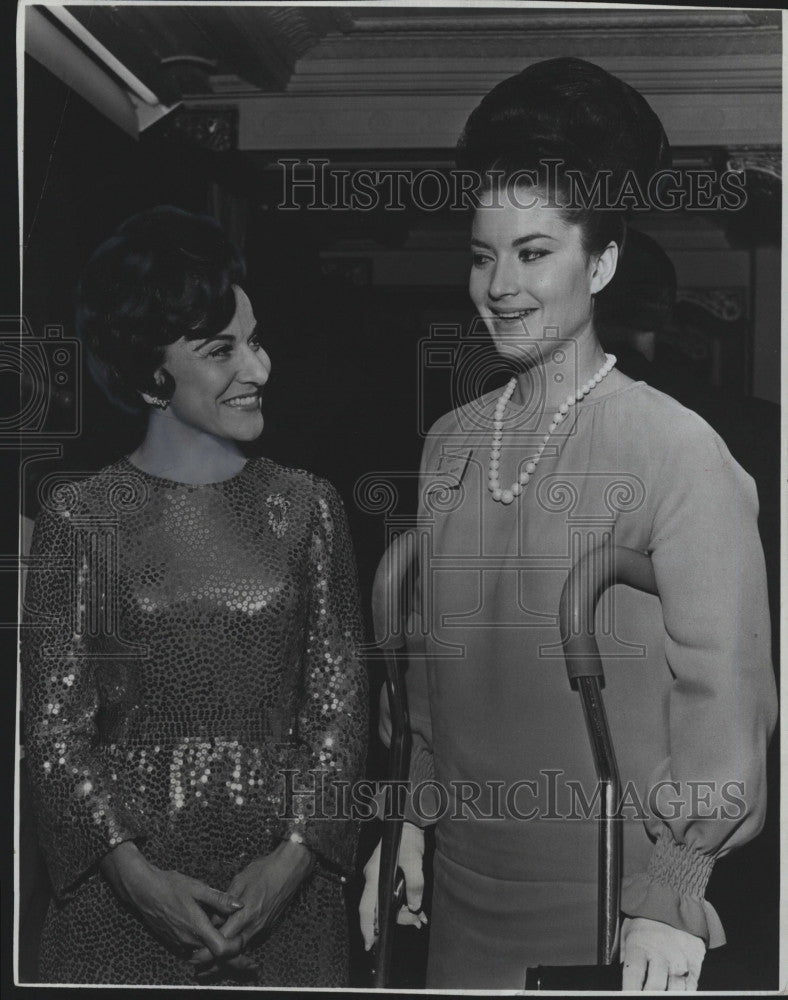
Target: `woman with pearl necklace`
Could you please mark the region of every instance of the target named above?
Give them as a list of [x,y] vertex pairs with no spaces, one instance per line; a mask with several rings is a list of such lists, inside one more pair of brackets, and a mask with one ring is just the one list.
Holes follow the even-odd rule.
[[[541,964],[594,964],[596,939],[596,812],[586,808],[597,788],[581,710],[566,680],[558,624],[559,599],[570,568],[581,554],[607,543],[637,549],[651,557],[660,599],[617,587],[603,604],[600,644],[605,667],[607,708],[625,790],[621,950],[625,990],[695,990],[705,952],[725,942],[723,925],[704,892],[715,861],[759,833],[765,813],[765,748],[775,720],[775,686],[770,657],[770,630],[755,486],[706,422],[665,395],[620,373],[600,345],[594,321],[594,301],[605,292],[627,243],[622,213],[572,201],[572,179],[580,175],[589,191],[597,171],[636,172],[643,179],[667,162],[667,140],[658,119],[640,95],[602,70],[580,60],[560,59],[533,66],[493,90],[471,116],[460,141],[458,164],[480,172],[470,245],[470,296],[512,378],[493,392],[458,406],[435,423],[425,441],[420,474],[420,524],[430,537],[430,554],[421,563],[407,683],[413,738],[410,780],[424,792],[409,803],[400,851],[408,898],[399,920],[421,925],[423,827],[437,823],[427,987],[522,990],[525,967]],[[370,859],[360,917],[367,946],[372,945],[379,850]],[[385,703],[380,735],[388,737]]]

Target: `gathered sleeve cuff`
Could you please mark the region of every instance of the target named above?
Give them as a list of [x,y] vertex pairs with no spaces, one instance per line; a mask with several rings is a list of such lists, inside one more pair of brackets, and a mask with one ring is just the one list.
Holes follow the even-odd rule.
[[726,937],[720,920],[713,906],[705,898],[705,892],[714,864],[713,858],[684,844],[675,843],[669,829],[663,829],[655,845],[647,872],[634,875],[623,880],[621,906],[622,912],[631,917],[642,917],[662,922],[702,938],[709,949],[726,944]]

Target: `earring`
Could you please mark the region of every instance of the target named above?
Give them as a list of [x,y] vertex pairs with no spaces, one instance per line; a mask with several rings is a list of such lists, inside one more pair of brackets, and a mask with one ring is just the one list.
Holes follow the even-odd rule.
[[166,410],[170,403],[170,400],[155,396],[146,392],[141,392],[141,395],[145,402],[161,410]]

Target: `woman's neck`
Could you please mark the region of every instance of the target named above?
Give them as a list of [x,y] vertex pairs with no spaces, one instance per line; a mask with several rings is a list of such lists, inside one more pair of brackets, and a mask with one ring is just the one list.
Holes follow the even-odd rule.
[[518,384],[513,395],[513,402],[533,408],[538,407],[551,414],[566,400],[568,395],[576,393],[587,381],[593,377],[605,362],[605,353],[594,333],[590,330],[587,335],[574,339],[558,340],[544,340],[535,344],[530,364],[517,375]]
[[244,467],[246,460],[237,443],[231,439],[221,438],[171,418],[165,413],[155,410],[150,413],[146,435],[141,444],[128,458],[132,463],[149,474],[193,485],[202,485],[231,478]]

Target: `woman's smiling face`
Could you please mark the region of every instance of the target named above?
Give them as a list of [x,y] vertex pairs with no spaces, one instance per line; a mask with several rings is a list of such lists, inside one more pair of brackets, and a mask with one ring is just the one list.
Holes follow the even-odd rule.
[[166,347],[163,366],[175,380],[175,390],[165,416],[218,437],[241,441],[252,441],[261,434],[264,422],[261,410],[261,391],[270,374],[271,362],[259,340],[259,329],[249,300],[244,291],[237,286],[233,286],[236,304],[234,316],[225,329],[206,340],[188,340],[182,338]]
[[500,354],[512,358],[532,358],[534,347],[542,340],[575,339],[592,330],[593,296],[605,286],[615,271],[617,248],[612,243],[599,255],[589,255],[583,246],[581,227],[565,219],[560,208],[551,206],[530,189],[514,193],[504,192],[475,211],[471,240],[472,260],[469,287],[470,295]]

